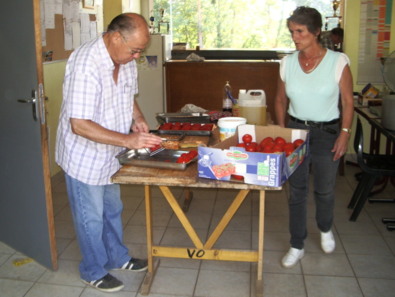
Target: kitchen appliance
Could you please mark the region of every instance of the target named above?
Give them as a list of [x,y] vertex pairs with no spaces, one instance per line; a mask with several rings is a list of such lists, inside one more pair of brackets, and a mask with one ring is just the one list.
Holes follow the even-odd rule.
[[146,119],[150,129],[155,129],[158,125],[156,117],[157,113],[165,112],[166,108],[165,78],[164,63],[171,58],[171,52],[172,40],[170,35],[153,34],[149,44],[137,62],[138,70],[138,84],[139,92],[136,98],[140,108]]
[[[384,128],[391,130],[395,130],[395,95],[391,94],[383,96],[382,111],[382,124]],[[395,50],[386,58],[384,64],[383,73],[384,81],[391,91],[395,92]]]

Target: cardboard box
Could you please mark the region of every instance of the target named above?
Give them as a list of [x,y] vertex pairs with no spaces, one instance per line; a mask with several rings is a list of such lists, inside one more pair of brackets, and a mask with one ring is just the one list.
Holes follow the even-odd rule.
[[373,98],[360,95],[358,95],[358,103],[363,106],[381,105],[382,103],[382,98]]
[[[198,176],[204,178],[228,181],[232,181],[235,174],[244,178],[244,183],[273,187],[280,187],[289,177],[303,161],[308,152],[308,131],[295,129],[281,128],[278,126],[267,126],[239,125],[235,135],[212,147],[198,147],[199,156],[198,163]],[[237,143],[242,143],[241,137],[247,133],[253,135],[253,141],[259,142],[269,136],[274,138],[278,136],[283,137],[288,143],[300,138],[306,141],[286,158],[285,153],[275,153],[247,152],[243,147],[236,147]]]

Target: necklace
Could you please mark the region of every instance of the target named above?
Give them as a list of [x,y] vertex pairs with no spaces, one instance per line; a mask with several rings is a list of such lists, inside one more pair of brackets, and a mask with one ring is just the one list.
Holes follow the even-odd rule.
[[308,58],[304,55],[306,61],[304,63],[305,66],[308,67],[313,59],[317,59],[315,61],[315,66],[317,63],[318,60],[320,60],[316,58],[320,58],[322,53],[320,49],[320,51],[319,54],[315,56]]
[[[320,50],[319,54],[315,56],[308,58],[304,58],[308,61],[302,62],[301,60],[302,65],[304,65],[304,69],[302,70],[306,73],[309,73],[313,71],[317,66],[320,60],[321,54],[322,56],[322,51]],[[314,64],[311,64],[311,62],[314,58],[315,61]],[[311,65],[313,66],[309,69],[306,68],[309,68],[311,66]]]

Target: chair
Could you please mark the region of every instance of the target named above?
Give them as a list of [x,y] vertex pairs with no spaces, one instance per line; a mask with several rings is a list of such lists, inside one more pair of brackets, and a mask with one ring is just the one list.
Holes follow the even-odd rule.
[[[356,188],[349,204],[347,208],[354,209],[350,217],[350,221],[356,221],[376,182],[378,180],[384,176],[395,176],[395,156],[378,154],[368,154],[363,152],[363,133],[362,124],[359,118],[357,119],[356,137],[358,138],[357,161],[362,171],[362,176]],[[394,201],[391,199],[387,200],[393,202]]]

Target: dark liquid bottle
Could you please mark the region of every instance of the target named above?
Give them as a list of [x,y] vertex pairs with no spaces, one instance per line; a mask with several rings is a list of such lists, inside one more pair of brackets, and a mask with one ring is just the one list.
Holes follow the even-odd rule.
[[224,87],[223,103],[222,107],[223,112],[228,112],[232,113],[232,99],[231,101],[232,93],[232,89],[229,83],[229,81],[227,81]]

